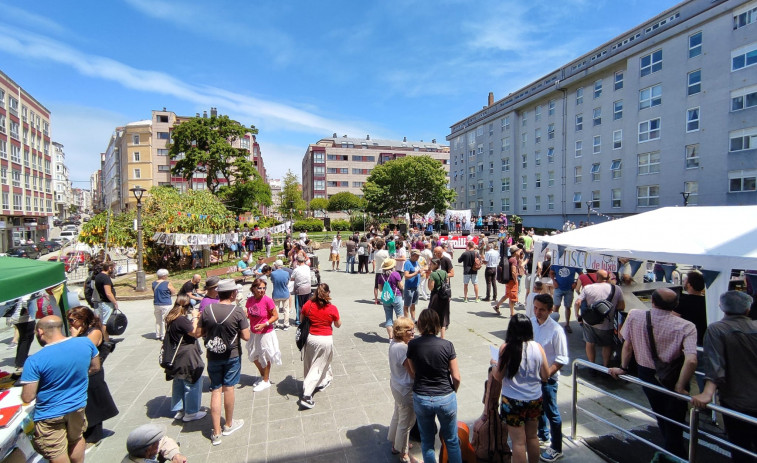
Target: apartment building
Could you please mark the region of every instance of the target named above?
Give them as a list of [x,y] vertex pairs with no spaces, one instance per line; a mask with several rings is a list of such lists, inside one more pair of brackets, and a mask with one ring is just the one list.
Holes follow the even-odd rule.
[[[194,117],[200,117],[199,112],[194,116],[179,116],[163,107],[161,111],[152,111],[151,119],[132,122],[116,129],[105,152],[103,166],[103,187],[104,207],[109,207],[115,212],[135,207],[137,202],[129,189],[139,186],[148,190],[154,186],[173,186],[184,193],[188,189],[200,190],[206,188],[206,175],[197,171],[191,180],[191,185],[183,178],[172,175],[171,170],[177,161],[170,159],[168,145],[171,139],[171,130],[176,126]],[[247,150],[255,167],[262,177],[266,179],[266,172],[260,148],[255,136],[249,133],[244,137],[235,141],[233,146]],[[211,116],[217,115],[216,109],[211,107]],[[203,112],[203,117],[208,117],[207,112]]]
[[102,211],[102,172],[99,168],[98,170],[92,173],[90,177],[90,190],[92,195],[90,208],[93,212],[94,215]]
[[598,222],[666,206],[757,204],[757,1],[692,0],[681,3],[530,84],[495,102],[491,93],[486,107],[451,126],[447,139],[451,144],[451,185],[458,193],[455,207],[490,213],[503,212],[523,216],[525,225],[559,228],[565,220]]
[[328,198],[336,193],[347,191],[362,197],[362,187],[375,167],[391,160],[406,156],[428,155],[442,163],[449,174],[449,146],[438,144],[435,139],[430,142],[418,141],[373,139],[368,136],[364,139],[344,136],[340,138],[335,133],[331,138],[324,138],[308,146],[302,161],[302,173],[303,199],[308,202],[314,198]]
[[55,213],[58,218],[63,219],[67,218],[69,215],[70,206],[74,204],[74,197],[72,191],[72,184],[69,178],[69,170],[65,163],[65,154],[63,145],[57,142],[52,142],[53,150],[53,188],[55,196]]
[[0,71],[0,189],[2,196],[0,203],[0,252],[19,244],[21,240],[38,240],[43,237],[47,237],[50,219],[53,214],[53,203],[50,140],[50,111],[7,75]]
[[283,184],[282,179],[274,179],[268,178],[267,182],[271,190],[271,195],[272,205],[270,209],[271,214],[278,219],[282,217],[279,211],[281,203],[281,195]]

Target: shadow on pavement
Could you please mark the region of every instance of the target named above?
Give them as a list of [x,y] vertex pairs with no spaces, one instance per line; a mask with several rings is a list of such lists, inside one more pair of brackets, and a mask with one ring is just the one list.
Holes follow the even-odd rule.
[[[388,426],[377,424],[368,424],[370,425],[361,426],[347,431],[346,436],[350,441],[353,448],[383,445],[389,443],[386,439],[388,432]],[[374,451],[376,450],[374,446]]]
[[277,393],[281,396],[292,396],[298,398],[300,394],[300,381],[297,381],[292,375],[288,375],[285,379],[276,383],[276,387]]
[[170,409],[170,398],[163,396],[157,396],[147,401],[145,408],[146,416],[151,419],[166,418],[172,418],[174,414]]
[[483,311],[475,312],[471,311],[467,312],[469,314],[478,316],[482,317],[495,318],[503,318],[502,316],[497,314],[492,308],[490,311]]
[[356,332],[358,333],[354,333],[354,336],[360,339],[364,342],[369,343],[387,343],[390,341],[385,337],[381,337],[378,333],[374,332],[366,333]]

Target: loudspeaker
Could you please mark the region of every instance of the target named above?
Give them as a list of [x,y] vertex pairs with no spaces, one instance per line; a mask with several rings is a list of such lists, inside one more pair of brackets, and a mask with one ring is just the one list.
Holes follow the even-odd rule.
[[407,224],[403,223],[400,223],[399,226],[399,230],[401,234],[407,234]]
[[487,230],[488,231],[484,231],[483,234],[484,235],[487,237],[490,236],[491,233]]
[[463,230],[462,232],[462,236],[469,236],[470,234],[470,230]]
[[430,236],[434,233],[432,231],[426,230],[425,232],[424,230],[424,235],[426,236]]
[[330,225],[331,219],[328,217],[324,217],[326,218],[323,218],[324,227],[326,230],[331,231],[331,229]]
[[441,226],[441,230],[444,231],[448,231],[448,227],[446,223],[442,223]]
[[521,235],[523,231],[523,227],[522,223],[518,223],[514,224],[514,237],[517,239]]
[[449,232],[446,228],[441,231],[441,236],[449,236]]

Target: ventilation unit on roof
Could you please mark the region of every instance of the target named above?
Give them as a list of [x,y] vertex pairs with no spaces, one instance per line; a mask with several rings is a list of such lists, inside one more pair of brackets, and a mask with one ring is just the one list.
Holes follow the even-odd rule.
[[370,134],[366,135],[366,140],[370,140],[370,135],[368,135]]
[[335,131],[332,136],[333,138],[337,138],[337,134]]
[[407,137],[403,137],[403,142],[407,142]]

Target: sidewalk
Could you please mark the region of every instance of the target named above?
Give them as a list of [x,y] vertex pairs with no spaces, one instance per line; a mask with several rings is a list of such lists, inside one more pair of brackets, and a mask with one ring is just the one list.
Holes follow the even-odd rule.
[[[221,445],[213,447],[210,443],[210,416],[193,423],[174,422],[170,410],[171,383],[166,381],[157,361],[160,343],[154,339],[154,321],[151,301],[126,301],[119,304],[130,320],[124,339],[105,363],[106,379],[121,413],[103,426],[114,432],[87,455],[87,461],[118,462],[124,455],[127,434],[137,426],[150,422],[165,424],[169,436],[180,442],[182,451],[190,462],[397,462],[386,436],[393,409],[392,397],[389,389],[388,342],[383,325],[383,309],[373,303],[373,276],[332,272],[326,258],[327,250],[320,250],[322,281],[329,284],[343,321],[342,328],[334,330],[335,355],[332,365],[335,377],[332,386],[314,396],[315,409],[300,412],[297,404],[303,376],[302,361],[294,343],[295,330],[277,331],[284,365],[273,367],[271,375],[273,388],[254,394],[251,387],[258,370],[247,359],[243,360],[242,379],[236,394],[235,418],[244,418],[245,426],[231,436],[225,436]],[[458,400],[458,418],[472,426],[483,410],[482,398],[489,358],[489,345],[502,343],[509,318],[497,317],[489,303],[461,303],[462,278],[454,278],[451,323],[447,338],[455,344],[462,380]],[[563,369],[558,401],[563,418],[565,462],[588,462],[603,461],[583,444],[570,441],[570,407],[572,380],[569,366]],[[586,406],[601,415],[623,421],[636,420],[637,416],[622,408],[610,408],[589,389],[582,387],[580,394]],[[579,420],[578,437],[607,433],[609,428],[588,420]],[[569,336],[571,355],[584,357],[580,333],[574,322],[574,333]],[[210,407],[206,376],[202,407]],[[421,461],[420,443],[415,443],[412,454]]]

